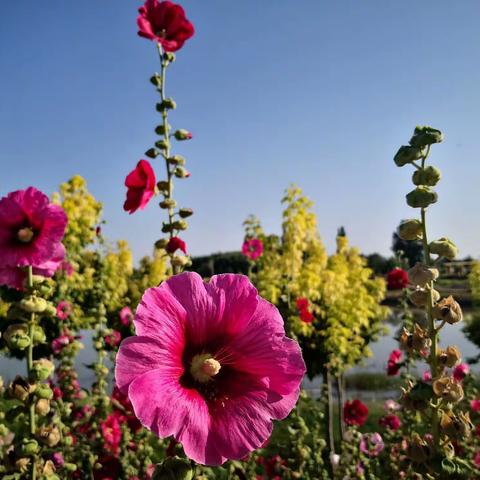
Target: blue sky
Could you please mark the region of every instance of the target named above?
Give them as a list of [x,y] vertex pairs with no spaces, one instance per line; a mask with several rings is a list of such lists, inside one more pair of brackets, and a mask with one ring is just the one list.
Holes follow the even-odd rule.
[[[462,255],[480,256],[478,127],[480,107],[480,37],[478,0],[369,1],[281,0],[184,0],[183,5],[196,27],[196,36],[185,45],[169,73],[167,89],[179,106],[170,119],[173,126],[191,129],[196,139],[178,145],[175,152],[186,156],[192,178],[177,182],[176,195],[181,205],[196,209],[185,237],[193,255],[237,249],[243,240],[242,221],[250,212],[260,216],[266,231],[280,231],[282,192],[293,181],[315,202],[320,232],[329,250],[333,249],[336,228],[344,224],[352,242],[366,252],[389,253],[391,235],[399,220],[416,213],[404,203],[404,196],[411,188],[409,168],[396,169],[391,159],[398,147],[409,139],[415,124],[430,124],[445,131],[445,143],[433,149],[432,162],[441,169],[444,177],[438,188],[439,201],[429,213],[431,237],[448,235],[458,243]],[[154,128],[160,121],[154,107],[157,97],[147,78],[159,68],[154,44],[136,36],[136,2],[128,0],[36,1],[21,0],[4,4],[0,21],[0,166],[0,194],[32,184],[49,193],[73,174],[83,174],[95,196],[104,203],[107,235],[112,239],[127,238],[138,257],[149,252],[158,235],[162,217],[156,203],[131,216],[123,212],[124,178],[155,140]]]

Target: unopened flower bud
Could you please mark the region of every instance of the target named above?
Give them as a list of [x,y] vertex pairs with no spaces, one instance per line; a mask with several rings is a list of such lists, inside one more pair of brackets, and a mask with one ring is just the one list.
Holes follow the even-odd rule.
[[184,220],[180,220],[173,222],[173,224],[172,225],[174,229],[179,230],[186,230],[188,227],[188,223]]
[[456,346],[448,346],[445,350],[441,349],[437,355],[439,364],[443,366],[448,368],[452,368],[461,363],[461,354]]
[[173,99],[169,98],[162,100],[162,102],[158,103],[157,102],[156,108],[158,112],[162,112],[169,109],[175,109],[176,107],[176,103]]
[[420,220],[416,219],[409,219],[401,222],[398,228],[398,234],[401,239],[409,241],[418,240],[422,238],[423,233],[422,224]]
[[442,142],[444,137],[441,131],[428,126],[417,126],[414,131],[414,134],[409,142],[411,146],[422,148],[429,145]]
[[45,332],[42,327],[38,325],[34,325],[33,328],[33,333],[32,337],[34,345],[47,342],[46,341],[46,336]]
[[172,265],[176,266],[183,267],[187,265],[189,261],[189,258],[185,256],[173,256],[171,259],[171,261]]
[[44,383],[39,383],[35,390],[35,394],[38,398],[42,399],[46,399],[49,400],[53,398],[53,392],[49,385],[48,385]]
[[434,186],[438,183],[441,178],[441,173],[437,168],[432,166],[428,166],[421,170],[417,170],[413,173],[412,177],[412,181],[415,185]]
[[194,473],[188,460],[176,456],[174,457],[166,458],[162,463],[157,465],[153,475],[152,480],[192,480]]
[[155,243],[155,248],[160,249],[165,249],[168,243],[168,239],[163,238],[158,240]]
[[406,200],[408,205],[413,208],[425,208],[432,204],[437,202],[438,198],[437,193],[432,190],[428,187],[424,186],[420,186],[410,192],[406,196]]
[[166,140],[162,139],[157,141],[156,140],[155,145],[156,147],[161,150],[166,150],[168,147],[168,143]]
[[8,326],[4,333],[3,337],[9,348],[23,350],[29,346],[31,341],[28,332],[28,326],[25,324],[15,324]]
[[53,363],[49,360],[45,359],[40,359],[35,361],[34,361],[32,366],[31,373],[32,379],[38,381],[43,381],[47,379],[53,374],[55,368]]
[[162,226],[162,233],[168,233],[172,232],[174,228],[173,225],[165,223],[163,223]]
[[[414,305],[418,307],[425,307],[429,301],[430,297],[429,290],[419,288],[414,291],[410,293],[409,298]],[[437,302],[440,298],[439,292],[433,289],[431,291],[433,303]]]
[[39,448],[38,442],[34,439],[23,439],[22,442],[21,447],[21,451],[23,455],[25,455],[29,456],[34,455],[38,453],[40,446]]
[[462,321],[463,317],[462,309],[452,296],[450,296],[441,300],[434,306],[433,310],[433,314],[434,318],[445,321],[450,324],[454,324]]
[[46,399],[40,399],[36,402],[35,407],[35,411],[38,415],[42,416],[46,416],[50,411],[50,401]]
[[177,203],[174,199],[165,199],[159,203],[159,206],[164,209],[172,209],[176,207]]
[[20,308],[25,311],[29,313],[40,313],[44,312],[47,306],[47,302],[45,299],[38,297],[31,296],[21,300],[19,303]]
[[436,280],[439,275],[438,269],[428,267],[421,263],[417,262],[408,272],[409,279],[412,284],[421,287],[425,287],[429,283]]
[[176,140],[180,141],[189,140],[193,138],[193,137],[192,133],[184,129],[178,129],[173,134]]
[[434,392],[438,397],[442,397],[446,402],[452,403],[456,403],[462,400],[464,396],[463,388],[460,383],[454,382],[452,378],[448,377],[441,377],[433,382],[432,387]]
[[423,157],[424,153],[421,148],[410,146],[402,146],[395,155],[394,160],[395,164],[399,167],[403,167],[405,165],[410,163]]
[[161,88],[162,84],[162,80],[160,75],[157,73],[155,73],[150,79],[150,81],[155,87],[160,88]]
[[158,135],[166,135],[168,126],[166,129],[165,125],[161,124],[163,125],[158,125],[155,129],[155,133]]
[[190,174],[185,168],[181,166],[177,166],[174,171],[174,175],[178,178],[187,178],[191,175]]
[[174,53],[172,52],[164,52],[163,56],[164,60],[168,62],[168,63],[172,63],[175,61],[176,57]]
[[429,244],[430,253],[445,257],[449,260],[453,260],[458,254],[458,249],[454,243],[448,238],[443,237],[439,239],[434,241]]
[[172,165],[178,165],[182,166],[185,165],[186,162],[184,157],[180,155],[173,155],[167,159],[168,163],[169,163]]
[[145,155],[149,157],[150,158],[155,159],[160,153],[157,149],[153,148],[151,148],[145,152]]
[[187,218],[193,215],[193,210],[190,208],[181,208],[179,211],[179,216],[182,218]]
[[157,182],[157,187],[160,192],[165,194],[166,193],[168,192],[169,188],[169,182],[165,181],[161,181]]
[[46,445],[51,448],[58,444],[60,442],[61,436],[60,432],[57,426],[43,426],[37,430],[37,437],[40,441]]
[[74,472],[77,471],[77,465],[76,465],[72,463],[65,462],[62,466],[63,469],[70,472]]

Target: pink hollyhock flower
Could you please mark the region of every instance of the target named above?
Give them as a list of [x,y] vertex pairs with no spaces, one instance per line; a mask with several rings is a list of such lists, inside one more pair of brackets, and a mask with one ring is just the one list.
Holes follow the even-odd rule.
[[392,399],[390,399],[385,401],[384,406],[385,411],[389,412],[392,411],[398,411],[401,409],[401,405]]
[[344,409],[344,420],[347,425],[353,425],[362,426],[366,422],[368,415],[368,407],[359,400],[355,398],[353,401],[349,401],[345,402]]
[[62,335],[52,340],[51,345],[53,352],[56,354],[60,353],[64,348],[66,346],[70,344],[72,339],[71,336],[66,334],[62,334]]
[[246,276],[230,274],[216,275],[206,284],[197,273],[186,272],[170,278],[159,286],[146,290],[134,319],[137,336],[127,338],[121,344],[116,360],[115,376],[118,388],[128,395],[137,416],[143,425],[162,438],[172,435],[182,444],[187,456],[201,464],[220,465],[228,459],[240,459],[261,446],[272,432],[272,420],[285,418],[296,404],[305,368],[298,343],[285,337],[283,320],[276,307],[258,296],[257,291]]
[[475,412],[480,412],[480,400],[476,399],[472,399],[470,403],[471,410]]
[[408,272],[400,268],[395,268],[387,274],[387,288],[390,290],[400,290],[406,288],[409,282]]
[[473,461],[476,467],[479,468],[480,468],[480,452],[477,452],[474,457],[474,459]]
[[114,454],[118,454],[119,448],[120,443],[122,438],[122,433],[120,425],[120,420],[123,420],[118,412],[116,412],[109,415],[100,425],[104,442],[104,446],[105,450],[109,451]]
[[61,301],[60,301],[56,308],[56,313],[57,317],[61,320],[66,320],[72,312],[73,308],[70,302],[63,300]]
[[57,468],[62,467],[64,464],[65,463],[64,458],[61,452],[55,452],[51,455],[51,459]]
[[179,249],[185,254],[187,254],[186,248],[186,244],[183,240],[178,237],[174,236],[175,237],[170,238],[167,245],[165,249],[169,253],[173,254],[174,253]]
[[72,264],[67,261],[62,261],[59,268],[60,269],[69,277],[73,275],[74,271]]
[[425,382],[430,382],[432,379],[431,372],[429,371],[425,371],[422,377]]
[[50,261],[59,254],[59,245],[64,235],[67,222],[67,217],[63,209],[59,206],[51,203],[46,195],[33,187],[23,190],[15,191],[0,199],[0,267],[24,267],[29,266],[38,267]]
[[133,314],[131,310],[128,306],[124,306],[119,312],[120,322],[123,326],[128,326],[133,320]]
[[464,363],[462,363],[454,368],[453,373],[453,377],[456,382],[459,382],[463,380],[470,372],[470,368],[468,364]]
[[402,353],[401,351],[397,349],[398,350],[393,350],[390,354],[387,365],[387,375],[392,376],[397,375],[402,365],[401,359],[402,357]]
[[138,34],[142,37],[159,42],[164,50],[172,52],[179,50],[184,45],[185,41],[192,37],[194,33],[194,28],[192,23],[186,18],[184,10],[181,6],[168,1],[147,0],[143,6],[138,10],[140,14],[137,19],[137,23],[139,28]]
[[154,194],[155,190],[156,179],[155,174],[149,162],[145,160],[140,160],[134,170],[128,174],[125,180],[125,185],[127,188],[127,196],[123,208],[131,214],[140,208],[140,209],[144,209]]
[[120,342],[122,338],[121,334],[118,330],[113,330],[110,334],[106,335],[105,340],[105,342],[108,346],[113,347],[117,346]]
[[254,239],[249,239],[245,240],[242,246],[242,254],[249,259],[253,261],[257,260],[263,253],[263,244],[261,240],[256,238],[252,238]]
[[379,425],[380,425],[384,427],[395,431],[399,429],[401,425],[401,422],[398,416],[393,414],[391,414],[380,418],[379,421]]
[[370,457],[375,457],[379,455],[383,450],[385,446],[382,438],[379,433],[375,432],[376,433],[371,433],[362,435],[360,442],[360,451]]

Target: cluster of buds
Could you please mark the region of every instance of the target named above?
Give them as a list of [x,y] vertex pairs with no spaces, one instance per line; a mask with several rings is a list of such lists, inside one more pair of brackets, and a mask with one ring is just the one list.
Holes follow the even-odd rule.
[[162,231],[166,236],[155,243],[155,248],[164,249],[170,258],[173,274],[178,273],[192,263],[187,255],[185,243],[179,236],[181,232],[185,231],[188,227],[187,218],[193,214],[193,210],[189,208],[178,208],[177,202],[173,197],[173,178],[182,179],[190,178],[190,174],[186,167],[186,159],[180,155],[171,154],[171,140],[174,139],[180,142],[190,140],[193,134],[184,129],[178,129],[174,131],[168,121],[168,112],[176,108],[176,103],[173,99],[166,96],[165,89],[166,70],[169,65],[175,61],[175,54],[167,51],[164,52],[161,45],[157,44],[160,57],[161,73],[153,75],[150,80],[160,95],[160,101],[155,107],[162,117],[162,123],[155,128],[155,133],[160,137],[153,148],[144,153],[151,159],[163,157],[166,167],[166,179],[157,182],[156,187],[157,191],[163,198],[159,204],[160,208],[167,211],[167,221],[163,222]]
[[[443,259],[452,260],[459,252],[453,241],[443,237],[430,242],[427,238],[426,215],[427,208],[438,200],[438,195],[433,189],[442,176],[436,167],[425,165],[432,145],[443,141],[443,134],[438,130],[428,127],[416,127],[409,144],[401,147],[393,159],[398,167],[412,165],[415,169],[412,179],[415,188],[406,195],[406,202],[410,207],[420,209],[420,218],[404,220],[398,228],[399,237],[407,241],[423,241],[424,260],[413,266],[408,272],[409,282],[409,299],[414,306],[426,310],[426,327],[415,324],[413,332],[404,329],[400,339],[400,345],[408,354],[417,353],[429,363],[432,380],[431,384],[425,381],[409,382],[403,393],[403,403],[406,408],[424,411],[431,421],[432,429],[432,436],[426,439],[414,433],[409,441],[408,456],[413,462],[422,463],[432,461],[432,465],[442,464],[443,459],[451,460],[452,441],[467,437],[472,429],[468,414],[456,413],[454,408],[464,397],[463,385],[447,371],[461,363],[461,354],[456,346],[448,346],[445,350],[438,347],[438,334],[445,324],[455,324],[463,319],[461,306],[450,296],[443,298],[434,287],[440,273],[438,268]],[[433,262],[431,255],[438,256]]]

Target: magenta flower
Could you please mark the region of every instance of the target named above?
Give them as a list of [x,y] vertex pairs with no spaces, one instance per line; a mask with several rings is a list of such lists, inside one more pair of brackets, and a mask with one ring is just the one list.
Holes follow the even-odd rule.
[[61,254],[63,260],[64,250],[60,243],[64,235],[68,217],[60,206],[51,204],[47,196],[32,186],[24,190],[12,192],[0,200],[0,268],[25,267],[30,265],[34,267],[51,269],[51,265],[44,266],[53,259],[58,259]]
[[120,332],[116,330],[112,330],[112,332],[105,337],[105,342],[108,346],[113,347],[117,346],[121,341],[122,337]]
[[395,431],[399,429],[401,425],[401,422],[398,416],[393,414],[389,414],[384,416],[379,419],[379,425],[383,426],[384,427]]
[[125,185],[127,188],[127,194],[123,209],[131,214],[140,209],[144,209],[154,195],[155,191],[156,179],[154,171],[149,162],[145,160],[140,160],[133,171],[128,174],[125,180]]
[[371,433],[362,435],[360,442],[360,451],[370,457],[375,457],[379,455],[383,450],[385,446],[382,438],[379,433],[375,432],[376,433]]
[[462,363],[454,368],[453,373],[453,379],[457,382],[461,382],[470,372],[470,368],[468,364],[464,363]]
[[59,268],[62,271],[69,277],[71,277],[72,276],[74,272],[74,268],[72,264],[67,261],[62,261]]
[[182,444],[188,457],[201,464],[218,465],[229,459],[240,459],[261,446],[272,432],[272,419],[284,419],[296,404],[305,367],[298,343],[285,337],[283,321],[276,307],[261,298],[246,276],[230,274],[213,276],[207,285],[196,272],[184,272],[145,292],[134,319],[137,336],[123,340],[117,355],[115,373],[117,386],[123,393],[127,393],[137,416],[143,425],[162,438],[172,435]]
[[428,370],[423,373],[422,377],[425,382],[430,382],[432,379],[431,372]]
[[130,325],[133,320],[133,314],[131,310],[128,306],[124,306],[119,312],[120,322],[123,326],[127,326]]
[[472,399],[470,403],[471,410],[478,413],[479,411],[480,413],[480,400],[476,399]]
[[51,346],[54,353],[54,354],[58,354],[59,353],[63,350],[65,346],[69,345],[73,340],[73,339],[74,338],[67,334],[63,334],[58,337],[53,340],[52,339]]
[[397,375],[399,371],[403,364],[401,360],[402,356],[402,352],[400,350],[396,349],[391,352],[387,363],[387,375],[392,376],[393,376]]
[[400,410],[401,409],[401,405],[392,399],[387,399],[384,404],[384,408],[387,412],[391,412]]
[[61,320],[66,320],[72,312],[73,308],[71,304],[67,301],[63,300],[61,301],[60,301],[56,308],[56,313],[57,317]]
[[249,259],[253,261],[257,260],[263,253],[263,244],[261,240],[256,238],[252,238],[254,239],[249,239],[245,240],[242,246],[242,254]]

